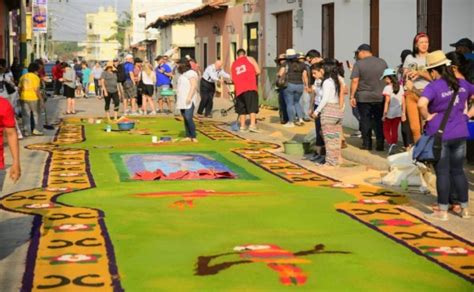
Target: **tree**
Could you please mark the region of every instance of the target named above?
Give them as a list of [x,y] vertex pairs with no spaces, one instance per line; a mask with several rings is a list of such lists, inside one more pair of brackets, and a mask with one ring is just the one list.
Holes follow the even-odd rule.
[[114,28],[117,32],[115,33],[105,40],[107,41],[116,40],[120,43],[121,47],[124,48],[125,34],[126,30],[130,27],[132,26],[132,21],[130,13],[126,12],[122,12],[118,20],[114,22]]
[[77,42],[68,42],[63,41],[59,42],[54,42],[54,54],[59,58],[63,60],[70,60],[76,57],[84,48],[84,47],[79,46]]

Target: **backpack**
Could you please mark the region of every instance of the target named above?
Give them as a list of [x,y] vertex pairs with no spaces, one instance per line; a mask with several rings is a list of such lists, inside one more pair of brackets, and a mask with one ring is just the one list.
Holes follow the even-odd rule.
[[124,64],[122,63],[120,63],[117,67],[117,81],[121,83],[125,82],[127,80],[125,70]]

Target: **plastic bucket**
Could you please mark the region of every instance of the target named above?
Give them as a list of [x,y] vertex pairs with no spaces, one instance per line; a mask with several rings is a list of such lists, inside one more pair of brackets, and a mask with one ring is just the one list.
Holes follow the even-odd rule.
[[117,124],[119,129],[120,130],[125,131],[133,129],[135,125],[135,122],[121,122]]
[[305,154],[310,152],[310,145],[307,141],[303,143],[292,140],[284,142],[283,141],[284,150],[285,154],[302,156]]

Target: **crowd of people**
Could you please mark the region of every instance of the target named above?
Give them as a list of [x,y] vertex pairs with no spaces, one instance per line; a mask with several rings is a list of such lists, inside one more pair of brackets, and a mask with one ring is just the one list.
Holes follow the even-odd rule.
[[[289,49],[275,60],[278,67],[276,81],[279,102],[280,120],[284,127],[291,128],[315,120],[316,154],[310,159],[319,165],[339,166],[342,161],[341,149],[345,146],[342,125],[346,106],[351,106],[353,115],[359,121],[359,130],[353,135],[362,139],[360,149],[372,151],[374,134],[376,151],[385,151],[388,144],[388,155],[398,152],[398,134],[401,129],[404,150],[410,150],[425,132],[433,134],[440,128],[441,119],[449,104],[450,98],[454,94],[457,98],[443,137],[443,148],[440,159],[435,165],[439,204],[435,218],[446,220],[448,207],[455,208],[462,217],[467,217],[467,180],[463,170],[464,156],[466,151],[467,121],[474,116],[474,109],[469,110],[470,101],[474,95],[473,81],[474,69],[473,44],[467,37],[451,44],[456,50],[445,55],[442,51],[429,52],[429,36],[424,33],[419,33],[414,37],[412,49],[401,52],[401,65],[391,69],[383,59],[373,55],[370,45],[361,44],[354,53],[355,64],[346,63],[351,81],[349,87],[345,83],[345,65],[336,59],[322,58],[320,52],[314,49],[305,54]],[[116,58],[103,65],[96,61],[91,67],[87,61],[74,60],[73,64],[57,61],[52,70],[55,95],[64,95],[67,100],[66,115],[76,115],[75,98],[94,95],[103,100],[105,113],[108,120],[118,120],[121,103],[123,116],[154,115],[160,113],[182,115],[184,121],[186,140],[197,142],[196,129],[193,118],[195,111],[199,118],[212,118],[214,96],[216,92],[216,84],[225,80],[235,84],[235,111],[239,117],[239,132],[259,132],[256,121],[259,108],[257,80],[260,70],[256,61],[240,48],[229,73],[224,71],[222,60],[217,60],[203,70],[190,56],[172,62],[168,55],[157,56],[154,62],[126,55],[122,63]],[[5,88],[10,87],[19,92],[19,113],[23,121],[22,126],[15,131],[18,136],[42,135],[43,123],[41,117],[45,96],[43,91],[45,75],[43,62],[39,60],[31,63],[25,71],[15,62],[10,69],[3,59],[0,64],[0,80]],[[345,95],[349,95],[349,104],[345,102]],[[4,122],[4,127],[10,127],[11,123]],[[247,116],[251,118],[247,128]]]
[[[447,220],[448,207],[464,218],[469,218],[467,206],[468,198],[468,183],[463,167],[466,156],[466,140],[469,135],[468,128],[468,120],[474,117],[474,107],[470,106],[474,98],[474,63],[473,44],[469,39],[464,38],[450,45],[456,49],[446,55],[441,51],[430,52],[429,37],[426,33],[419,33],[414,37],[412,50],[404,50],[401,54],[401,64],[395,68],[389,68],[384,60],[373,55],[370,45],[364,44],[360,45],[355,52],[355,65],[347,64],[351,81],[349,95],[349,104],[352,108],[353,116],[359,121],[359,130],[353,136],[361,138],[360,150],[373,150],[373,133],[375,137],[375,151],[385,151],[388,144],[388,155],[412,149],[420,139],[423,133],[434,136],[440,129],[441,121],[448,108],[451,98],[455,99],[453,109],[447,119],[446,131],[442,135],[442,148],[439,159],[434,164],[437,179],[438,205],[434,208],[435,212],[429,217],[434,219]],[[316,135],[316,154],[310,159],[318,164],[337,166],[342,162],[341,150],[344,146],[342,131],[342,121],[346,104],[344,97],[348,92],[344,79],[344,65],[336,59],[322,58],[318,50],[310,50],[306,54],[298,53],[293,49],[288,49],[285,54],[280,55],[275,61],[278,67],[276,85],[279,95],[280,122],[289,128],[302,125],[314,118]],[[397,149],[399,129],[402,132],[404,149]],[[472,141],[467,150],[472,154]]]

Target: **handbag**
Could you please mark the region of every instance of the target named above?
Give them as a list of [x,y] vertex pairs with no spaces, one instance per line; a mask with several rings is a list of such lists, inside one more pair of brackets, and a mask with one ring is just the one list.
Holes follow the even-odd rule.
[[288,65],[286,65],[285,68],[285,74],[284,72],[283,76],[277,76],[275,84],[277,89],[285,89],[288,85]]
[[451,99],[447,110],[445,114],[438,130],[434,135],[428,135],[424,132],[423,134],[415,145],[413,151],[413,159],[415,162],[430,163],[436,163],[440,159],[442,148],[442,137],[450,115],[455,101],[458,93],[459,92],[455,91]]
[[7,83],[5,76],[5,72],[3,75],[3,84],[6,89],[7,93],[10,95],[16,92],[15,87],[8,82]]

